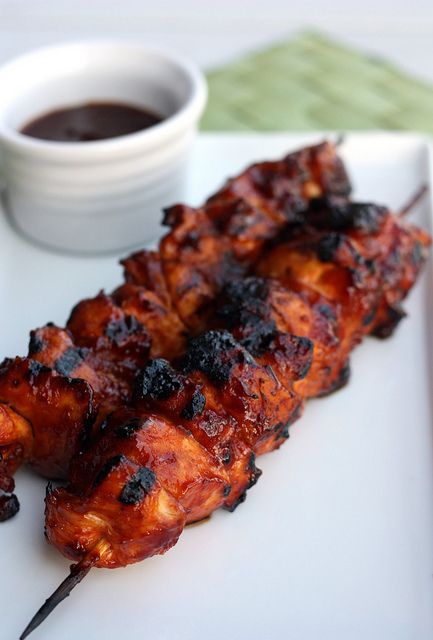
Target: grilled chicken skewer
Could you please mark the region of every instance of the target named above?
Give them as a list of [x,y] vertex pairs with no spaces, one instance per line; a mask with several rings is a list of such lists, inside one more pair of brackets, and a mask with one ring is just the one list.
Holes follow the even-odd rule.
[[71,466],[70,485],[67,489],[48,490],[46,501],[46,534],[49,540],[71,559],[78,560],[69,577],[38,612],[21,636],[25,638],[93,567],[115,568],[164,552],[174,545],[186,524],[208,516],[212,511],[224,504],[232,510],[260,475],[254,465],[255,455],[278,447],[287,436],[288,425],[298,417],[303,399],[293,391],[293,381],[307,374],[312,354],[312,343],[306,338],[277,336],[268,356],[275,366],[258,364],[246,350],[227,332],[210,331],[193,340],[175,370],[165,359],[151,360],[137,378],[134,399],[135,408],[121,409],[109,416],[102,431],[87,451],[76,457]]
[[[185,354],[171,363],[162,358],[150,360],[137,375],[131,406],[112,413],[88,449],[72,461],[69,487],[49,491],[46,500],[46,536],[67,557],[77,561],[69,577],[36,615],[23,634],[23,638],[37,626],[92,566],[116,568],[165,551],[175,544],[185,524],[206,516],[221,505],[233,509],[258,477],[253,456],[276,449],[287,436],[287,427],[301,414],[303,398],[327,393],[345,382],[348,352],[369,332],[386,338],[402,316],[398,306],[415,281],[430,244],[429,236],[382,207],[327,201],[315,201],[304,224],[288,233],[288,239],[265,252],[254,268],[257,274],[226,285],[214,307],[214,328],[191,340]],[[302,339],[291,335],[292,331],[303,333]]]
[[[254,165],[232,180],[201,211],[179,206],[167,211],[166,221],[172,228],[162,241],[159,252],[142,252],[125,261],[127,282],[110,296],[102,294],[77,305],[65,330],[49,326],[33,333],[27,359],[4,360],[0,369],[0,489],[11,493],[14,483],[12,477],[18,467],[25,461],[47,478],[67,478],[71,455],[81,448],[109,411],[129,401],[132,380],[137,369],[150,356],[172,357],[184,351],[187,332],[205,329],[203,305],[210,302],[233,276],[245,273],[260,253],[265,243],[275,237],[286,223],[295,219],[308,205],[312,197],[329,194],[349,194],[350,187],[346,173],[333,145],[327,142],[295,152],[280,161]],[[0,520],[13,516],[19,506],[15,496],[1,495],[0,500]]]
[[[398,223],[387,209],[348,203],[349,187],[345,171],[332,146],[327,143],[293,154],[281,162],[255,165],[230,182],[199,211],[178,205],[165,213],[171,229],[156,252],[141,252],[125,261],[127,284],[108,297],[103,294],[76,307],[65,330],[48,326],[32,335],[29,358],[5,362],[0,373],[0,398],[4,411],[0,414],[1,486],[11,491],[11,474],[25,457],[45,476],[71,478],[69,487],[47,493],[47,536],[65,555],[79,561],[65,582],[24,632],[28,634],[93,566],[121,566],[164,551],[175,543],[185,523],[201,518],[220,506],[235,507],[258,476],[253,457],[279,446],[287,436],[287,427],[301,414],[303,398],[328,393],[346,381],[348,352],[369,332],[390,333],[400,315],[398,305],[412,285],[426,255],[429,236],[404,222]],[[198,334],[183,357],[186,333]]]

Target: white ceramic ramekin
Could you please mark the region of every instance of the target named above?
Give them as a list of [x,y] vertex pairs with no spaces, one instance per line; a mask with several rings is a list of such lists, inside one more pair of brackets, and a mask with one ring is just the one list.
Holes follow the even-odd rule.
[[[182,199],[188,152],[206,101],[206,84],[200,71],[191,63],[174,54],[135,44],[103,42],[59,45],[42,49],[16,59],[0,69],[0,157],[5,185],[6,206],[16,226],[28,237],[47,246],[68,251],[88,253],[123,250],[150,240],[157,234],[162,208]],[[55,109],[90,101],[112,101],[146,107],[162,115],[163,122],[143,131],[102,141],[64,143],[39,140],[20,134],[21,127],[35,117]]]

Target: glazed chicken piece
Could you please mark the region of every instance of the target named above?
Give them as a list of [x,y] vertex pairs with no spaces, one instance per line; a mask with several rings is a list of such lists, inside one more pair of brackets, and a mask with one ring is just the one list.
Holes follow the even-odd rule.
[[[88,382],[93,391],[95,411],[100,422],[106,414],[127,402],[130,398],[135,375],[138,369],[149,359],[149,336],[145,333],[133,334],[135,338],[130,341],[131,349],[127,355],[120,355],[118,350],[120,342],[113,344],[112,355],[108,358],[105,352],[107,345],[99,351],[97,348],[79,347],[68,330],[52,325],[33,331],[29,354],[31,358],[63,375],[76,379],[82,379]],[[32,347],[36,340],[40,346],[36,352]],[[126,347],[127,342],[123,341],[122,346]]]
[[[89,432],[95,416],[94,396],[92,388],[85,380],[66,377],[30,358],[5,359],[0,366],[0,489],[9,494],[14,490],[13,475],[25,461],[38,473],[48,478],[66,478],[71,457],[82,447]],[[0,500],[0,521],[8,519],[17,513],[20,506],[15,495],[1,495]]]
[[[365,335],[372,333],[383,337],[390,335],[403,314],[400,305],[415,281],[426,258],[430,239],[427,233],[393,214],[385,208],[370,204],[332,202],[328,199],[313,204],[306,216],[306,224],[287,232],[288,240],[277,245],[264,255],[255,267],[256,273],[262,277],[276,279],[287,290],[299,294],[308,305],[328,317],[333,326],[337,342],[332,353],[328,353],[329,375],[325,375],[323,388],[315,376],[317,362],[314,358],[310,376],[296,388],[303,396],[320,395],[336,389],[348,379],[348,355]],[[298,332],[302,328],[290,322],[290,329]]]
[[138,352],[141,354],[144,333],[148,336],[150,357],[175,357],[185,350],[187,331],[177,315],[164,300],[153,292],[141,286],[124,285],[116,289],[109,297],[102,292],[94,298],[81,301],[73,310],[66,326],[78,346],[95,349],[107,359],[123,354],[126,359],[130,355],[133,359],[134,341],[137,345]]
[[124,313],[134,317],[145,326],[147,331],[151,337],[150,354],[152,358],[160,357],[173,358],[178,356],[185,351],[188,332],[186,327],[180,319],[176,311],[172,309],[171,304],[167,303],[164,298],[159,296],[152,291],[144,287],[131,284],[124,284],[115,290],[112,295],[113,300],[121,307]]
[[[94,417],[93,392],[89,384],[83,380],[65,377],[29,358],[6,359],[0,367],[0,428],[2,460],[2,476],[9,471],[14,472],[24,459],[39,473],[49,478],[65,478],[71,458],[81,446]],[[15,448],[14,453],[10,456],[11,447]]]
[[154,292],[163,303],[169,308],[172,304],[165,280],[159,251],[147,250],[141,250],[132,254],[120,261],[124,268],[125,283],[132,285],[140,286],[149,291]]
[[5,492],[0,495],[0,522],[7,520],[15,515],[19,509],[19,502],[17,498],[13,493],[15,486],[13,476],[23,461],[29,457],[33,444],[33,434],[31,426],[29,422],[6,405],[0,405],[0,434],[2,443],[0,447],[0,491]]
[[109,415],[104,423],[104,427],[87,450],[77,455],[71,467],[69,492],[86,494],[96,477],[100,477],[101,470],[105,468],[106,461],[122,455],[140,466],[146,466],[157,476],[164,487],[181,502],[188,523],[200,520],[222,505],[230,488],[228,476],[223,466],[215,460],[214,456],[201,445],[179,420],[172,420],[165,415],[129,408],[116,411]]
[[165,490],[149,467],[140,466],[121,454],[105,459],[99,471],[94,477],[88,476],[89,482],[85,492],[76,494],[61,488],[48,491],[46,501],[46,534],[49,541],[62,550],[65,555],[74,560],[82,559],[94,566],[112,568],[128,564],[167,550],[176,542],[185,525],[185,512],[177,499]]
[[306,375],[311,362],[312,352],[311,341],[293,336],[276,336],[268,346],[264,364],[258,364],[251,355],[227,331],[209,331],[191,340],[187,352],[174,368],[165,360],[150,361],[140,374],[134,399],[136,404],[141,407],[160,411],[183,424],[206,449],[225,467],[230,479],[231,490],[226,501],[226,507],[233,509],[244,496],[245,491],[257,477],[254,465],[254,456],[278,447],[288,436],[288,426],[301,415],[302,400],[293,390],[293,382]]
[[404,315],[400,305],[414,284],[427,257],[431,239],[427,232],[404,219],[403,215],[395,215],[387,208],[371,204],[351,203],[331,196],[312,201],[304,219],[307,226],[306,234],[310,225],[319,230],[331,232],[326,240],[327,244],[337,244],[347,236],[353,246],[356,260],[362,261],[375,272],[377,287],[382,290],[371,331],[377,337],[388,337]]
[[266,243],[275,238],[286,225],[297,221],[307,208],[311,198],[330,194],[344,196],[350,193],[350,185],[341,160],[337,156],[335,146],[327,142],[288,155],[281,161],[253,165],[239,176],[228,181],[227,185],[208,201],[207,205],[196,209],[180,204],[165,211],[164,223],[172,229],[160,240],[159,252],[149,251],[138,252],[124,262],[126,282],[144,286],[171,301],[183,323],[195,334],[204,330],[211,315],[215,297],[225,284],[244,274],[258,258]]
[[[27,461],[39,473],[49,478],[67,478],[71,456],[83,447],[91,432],[96,430],[107,414],[130,401],[135,375],[151,356],[173,357],[185,349],[185,329],[179,319],[153,293],[136,286],[124,285],[111,296],[101,293],[93,299],[83,300],[74,308],[65,330],[50,324],[31,332],[28,359],[5,360],[0,370],[0,412],[0,490],[10,493],[14,487],[12,476],[23,462]],[[0,519],[6,519],[17,512],[19,505],[15,496],[2,496],[0,500]],[[88,394],[84,401],[79,398],[80,387]],[[75,420],[70,424],[75,411]]]
[[13,490],[12,475],[23,462],[27,462],[41,475],[54,479],[67,478],[70,458],[84,446],[93,429],[106,414],[129,400],[136,371],[149,359],[150,338],[143,326],[132,316],[124,314],[122,310],[114,305],[108,296],[101,294],[91,301],[83,301],[73,312],[70,323],[76,334],[76,342],[70,331],[51,324],[31,332],[28,359],[6,359],[0,367],[0,477],[9,478],[9,491]]
[[262,364],[268,359],[268,347],[278,334],[294,334],[300,336],[308,336],[313,345],[313,353],[312,362],[307,374],[294,383],[294,389],[304,398],[324,395],[344,385],[348,377],[347,354],[341,352],[341,332],[339,308],[320,297],[312,304],[303,293],[291,291],[274,279],[250,276],[233,282],[226,286],[218,300],[217,309],[214,320],[215,326],[224,327]]
[[351,185],[345,168],[337,153],[335,145],[327,140],[322,143],[304,148],[289,154],[281,160],[256,163],[237,176],[228,180],[222,189],[208,199],[208,203],[220,203],[228,200],[239,199],[265,212],[271,220],[280,228],[291,222],[295,222],[305,209],[306,205],[311,199],[329,195],[348,197],[351,191]]
[[110,296],[102,292],[94,298],[81,301],[73,310],[64,330],[51,325],[32,332],[28,355],[64,375],[84,379],[92,386],[99,422],[110,412],[130,401],[136,372],[152,357],[173,357],[185,350],[185,330],[176,316],[160,303],[153,293],[132,285],[123,285]]
[[224,502],[233,510],[241,501],[247,489],[254,485],[260,474],[255,465],[255,457],[251,447],[235,436],[240,426],[237,419],[221,403],[217,387],[209,382],[205,389],[200,376],[186,376],[182,371],[177,371],[165,360],[160,359],[149,362],[138,378],[134,403],[143,411],[156,411],[163,414],[176,424],[180,424],[186,431],[191,433],[197,442],[210,454],[212,458],[224,471],[227,477],[226,493],[219,506]]
[[[308,371],[312,350],[310,341],[292,337],[290,350],[286,342],[284,350],[278,341],[269,345],[269,353],[277,352],[276,364],[285,356],[288,362],[271,372],[268,366],[262,366],[227,332],[210,331],[192,340],[184,356],[179,360],[176,369],[163,359],[152,360],[143,369],[137,379],[133,408],[120,410],[108,416],[103,428],[86,451],[76,456],[71,467],[69,487],[52,490],[47,495],[47,535],[50,541],[71,559],[91,561],[97,566],[111,567],[124,565],[164,551],[176,541],[184,524],[203,518],[222,505],[232,510],[244,497],[245,491],[255,483],[259,475],[254,463],[255,455],[278,447],[287,437],[287,427],[300,413],[303,401],[293,390],[293,382]],[[132,526],[137,510],[147,522]]]
[[125,268],[125,278],[127,283],[141,285],[155,292],[159,297],[172,302],[181,318],[190,326],[196,322],[198,327],[204,328],[206,322],[200,323],[194,315],[197,309],[202,309],[213,300],[215,294],[229,279],[242,275],[252,260],[256,259],[265,239],[274,237],[276,228],[268,224],[266,215],[240,200],[234,200],[224,204],[195,209],[184,205],[177,205],[166,210],[164,221],[172,230],[161,239],[159,252],[142,250],[132,255],[122,262]]

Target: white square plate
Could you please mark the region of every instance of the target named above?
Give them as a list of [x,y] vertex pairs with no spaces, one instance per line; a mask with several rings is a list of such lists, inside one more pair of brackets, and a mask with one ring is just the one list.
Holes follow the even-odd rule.
[[[187,529],[175,548],[166,554],[118,571],[94,570],[31,637],[48,640],[143,638],[151,640],[256,640],[289,638],[293,640],[430,640],[433,636],[433,535],[432,346],[433,277],[431,261],[405,305],[409,316],[388,341],[369,339],[353,354],[350,385],[331,397],[309,402],[304,416],[293,427],[288,445],[258,461],[264,475],[235,513],[216,512],[209,523]],[[0,214],[0,357],[25,353],[29,330],[50,320],[63,325],[74,302],[103,288],[110,290],[121,281],[121,271],[114,258],[77,258],[60,256],[32,246],[15,234]],[[45,482],[24,470],[17,474],[17,492],[22,504],[19,516],[0,526],[0,564],[1,640],[17,638],[28,620],[68,572],[68,562],[43,541],[43,499]],[[349,134],[341,149],[353,179],[356,197],[400,208],[430,175],[428,143],[419,136],[392,134]],[[188,203],[198,204],[227,178],[255,160],[273,158],[322,136],[256,135],[202,135],[195,146]],[[415,221],[430,229],[430,205],[427,197],[414,214]]]

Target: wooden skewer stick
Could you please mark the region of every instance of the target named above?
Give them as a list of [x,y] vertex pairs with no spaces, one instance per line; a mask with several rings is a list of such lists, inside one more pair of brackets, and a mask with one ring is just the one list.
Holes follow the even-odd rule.
[[335,147],[339,147],[340,146],[344,143],[346,138],[346,134],[342,132],[338,134],[336,139],[335,142]]
[[428,191],[428,186],[424,183],[414,194],[409,200],[406,205],[402,207],[398,213],[399,216],[402,217],[410,213],[413,208],[421,201]]
[[70,569],[70,573],[66,578],[46,601],[33,617],[21,635],[19,640],[23,640],[29,636],[64,599],[69,596],[71,592],[83,579],[98,560],[93,551],[91,557],[86,557],[77,564],[71,565]]

